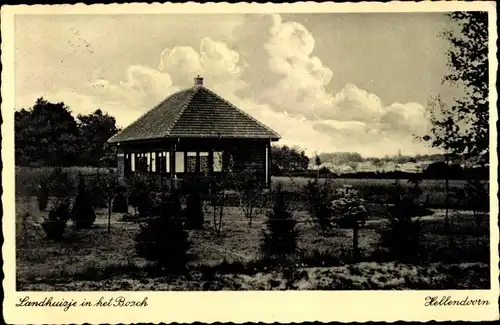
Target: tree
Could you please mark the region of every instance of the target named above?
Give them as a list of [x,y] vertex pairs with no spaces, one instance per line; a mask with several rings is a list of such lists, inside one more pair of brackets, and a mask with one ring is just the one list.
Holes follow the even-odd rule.
[[318,180],[320,172],[320,167],[322,163],[321,159],[319,155],[315,155],[315,163],[317,170],[317,175],[316,177]]
[[306,199],[308,211],[316,224],[323,233],[328,233],[332,229],[333,225],[331,202],[331,185],[327,177],[321,185],[319,179],[315,178],[313,181],[309,181],[304,187],[302,191]]
[[140,231],[135,238],[135,247],[138,255],[152,261],[156,262],[158,266],[164,268],[168,271],[184,271],[188,258],[187,252],[191,244],[187,232],[184,230],[180,221],[180,212],[177,207],[178,203],[178,193],[174,192],[171,196],[164,195],[160,203],[149,210],[148,217],[145,222],[140,225]]
[[258,167],[253,163],[249,163],[239,174],[232,174],[232,180],[235,187],[238,198],[241,211],[243,216],[248,219],[249,226],[252,227],[253,213],[255,208],[262,199],[262,193],[264,189],[264,183],[262,180],[262,174],[258,172]]
[[[442,37],[449,42],[448,61],[449,73],[443,77],[443,82],[462,88],[464,92],[463,96],[455,99],[451,105],[447,105],[439,95],[431,99],[428,108],[431,125],[430,134],[424,136],[422,140],[430,142],[432,146],[444,149],[446,166],[449,161],[459,157],[466,158],[476,157],[485,158],[483,162],[487,164],[489,149],[489,103],[488,98],[489,94],[488,51],[488,12],[471,11],[469,12],[453,12],[448,14],[449,18],[458,24],[459,32],[448,30],[443,33]],[[448,227],[448,216],[449,176],[447,172],[445,176],[446,184],[446,227]]]
[[309,163],[309,159],[306,155],[304,150],[303,150],[298,147],[289,147],[285,145],[281,146],[271,146],[271,157],[272,161],[271,165],[273,169],[273,174],[278,175],[284,174],[288,174],[294,171],[299,170],[307,170]]
[[296,228],[296,222],[293,218],[292,214],[289,210],[285,198],[285,194],[282,190],[282,185],[278,184],[275,194],[275,201],[273,209],[267,214],[266,227],[262,234],[262,244],[261,249],[267,259],[272,258],[276,259],[280,262],[285,262],[296,252],[298,232]]
[[448,65],[450,69],[448,74],[444,76],[443,82],[460,87],[464,90],[464,96],[456,99],[453,104],[448,106],[438,97],[432,99],[429,109],[430,113],[430,119],[432,126],[429,134],[423,137],[424,140],[430,142],[433,147],[443,148],[447,152],[454,155],[465,155],[470,157],[479,156],[487,157],[489,146],[489,109],[488,96],[489,92],[488,53],[488,12],[472,11],[468,12],[454,12],[447,14],[451,20],[457,22],[460,30],[459,34],[449,29],[441,35],[451,44],[448,54]]
[[81,161],[90,166],[114,166],[116,163],[114,152],[107,142],[108,139],[119,131],[117,127],[115,118],[107,114],[103,114],[102,110],[98,109],[94,112],[87,115],[78,115],[77,117],[79,124],[80,136],[82,140],[82,152],[80,157]]
[[73,207],[71,211],[71,218],[77,228],[90,228],[96,219],[96,215],[92,205],[90,196],[85,186],[84,178],[80,175],[79,179],[80,178],[78,186],[78,194],[75,199]]
[[79,132],[77,124],[68,107],[63,103],[51,103],[39,97],[32,109],[27,110],[23,109],[15,113],[15,129],[16,163],[20,165],[29,165],[33,164],[51,166],[70,166],[76,164],[79,151]]

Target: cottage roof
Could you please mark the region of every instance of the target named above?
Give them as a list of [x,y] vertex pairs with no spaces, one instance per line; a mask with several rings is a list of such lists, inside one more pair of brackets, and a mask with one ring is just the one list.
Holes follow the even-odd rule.
[[202,77],[196,77],[194,87],[175,93],[108,140],[111,143],[168,138],[238,138],[279,140],[280,136],[274,131],[239,109],[210,90],[203,86]]

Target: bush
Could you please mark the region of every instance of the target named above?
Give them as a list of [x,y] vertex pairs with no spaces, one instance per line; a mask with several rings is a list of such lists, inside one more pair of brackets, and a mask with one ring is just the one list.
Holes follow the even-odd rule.
[[118,213],[128,213],[128,205],[127,200],[124,194],[120,192],[115,197],[113,201],[112,211]]
[[37,199],[38,203],[39,210],[44,211],[47,207],[49,194],[49,190],[47,185],[46,182],[42,182],[39,186]]
[[317,178],[313,181],[309,181],[304,190],[304,196],[306,197],[308,209],[313,219],[318,226],[323,232],[327,232],[331,230],[333,226],[332,212],[331,205],[331,192],[329,184],[325,179],[325,184],[320,185]]
[[52,196],[59,197],[67,197],[70,193],[74,193],[74,181],[70,176],[68,172],[57,166],[51,173],[42,183],[46,183],[48,191]]
[[336,217],[336,222],[338,226],[349,228],[353,230],[353,259],[357,260],[360,254],[359,249],[359,228],[364,225],[366,218],[366,213],[365,202],[358,191],[354,189],[349,185],[344,185],[343,188],[337,190],[339,197],[331,202],[332,206],[332,210]]
[[42,227],[46,234],[47,238],[57,240],[62,238],[65,230],[66,224],[69,219],[69,205],[65,203],[60,205],[56,208],[51,210],[47,219],[46,218],[42,224]]
[[135,247],[138,255],[154,262],[170,271],[179,271],[185,268],[187,261],[187,251],[190,246],[188,235],[184,230],[181,223],[175,195],[164,197],[160,205],[151,210],[151,214],[145,224],[141,224],[141,229],[135,239],[136,243]]
[[74,203],[73,208],[71,212],[71,218],[77,228],[88,228],[95,222],[96,216],[92,204],[90,196],[85,188],[84,184],[83,179],[80,179],[79,187],[79,191]]
[[423,261],[423,249],[421,245],[421,233],[422,235],[421,223],[415,218],[418,214],[420,209],[416,202],[421,192],[418,187],[418,182],[415,183],[415,187],[406,191],[399,187],[400,186],[396,180],[396,192],[393,207],[388,210],[388,225],[381,230],[381,246],[386,249],[390,258],[400,262],[411,263],[417,263]]
[[275,259],[282,260],[295,254],[297,243],[298,232],[296,229],[296,222],[293,218],[292,214],[288,209],[284,193],[281,189],[281,185],[279,184],[274,194],[275,196],[275,201],[273,209],[267,215],[266,228],[263,232],[263,236],[261,249],[266,259]]
[[191,229],[203,229],[204,220],[203,203],[200,194],[195,191],[188,194],[185,213],[185,217],[187,218],[187,226]]

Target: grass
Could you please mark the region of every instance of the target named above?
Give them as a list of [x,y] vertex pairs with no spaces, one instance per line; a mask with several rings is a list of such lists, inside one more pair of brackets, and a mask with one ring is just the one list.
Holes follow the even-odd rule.
[[[352,233],[350,229],[334,229],[328,236],[319,232],[306,211],[303,196],[299,191],[307,182],[306,178],[275,177],[272,184],[282,183],[292,205],[293,213],[299,227],[298,252],[294,270],[275,268],[263,261],[259,249],[267,205],[256,209],[251,227],[238,208],[238,200],[235,196],[228,198],[223,221],[222,232],[217,236],[213,230],[210,207],[205,210],[205,226],[203,230],[190,230],[189,235],[192,242],[188,274],[166,275],[153,265],[135,254],[134,238],[139,229],[139,224],[121,221],[122,214],[112,213],[111,232],[107,232],[107,209],[98,209],[95,226],[90,229],[77,231],[68,225],[63,242],[48,241],[40,225],[47,213],[38,210],[35,196],[40,182],[53,173],[54,168],[22,168],[16,167],[16,271],[18,290],[253,290],[293,288],[298,289],[432,289],[489,288],[489,222],[486,214],[481,225],[476,225],[472,214],[464,209],[463,202],[451,201],[450,219],[451,223],[450,234],[444,232],[443,212],[445,192],[445,180],[424,180],[421,185],[426,206],[434,209],[433,214],[422,218],[423,232],[422,241],[427,253],[427,264],[422,266],[402,265],[386,260],[380,253],[379,232],[385,225],[382,217],[386,212],[386,203],[393,190],[394,180],[376,179],[332,179],[331,186],[335,188],[348,184],[359,190],[367,202],[369,217],[366,226],[360,230],[359,244],[364,262],[354,264],[350,256]],[[68,173],[72,188],[76,188],[78,174],[106,173],[108,170],[85,167],[71,167],[62,169]],[[465,181],[450,181],[451,192],[462,189]],[[47,212],[58,199],[51,196]],[[407,181],[400,180],[401,187],[411,186]],[[70,197],[76,194],[69,190]]]
[[[165,276],[154,265],[135,255],[134,237],[140,227],[136,223],[120,222],[121,214],[112,214],[111,232],[107,233],[107,210],[97,210],[97,219],[94,228],[77,232],[68,226],[65,241],[57,242],[46,240],[39,224],[46,213],[37,211],[35,198],[17,199],[16,252],[18,290],[241,290],[282,289],[286,288],[307,289],[359,289],[464,288],[488,287],[489,268],[487,260],[489,256],[487,222],[477,234],[473,234],[471,216],[465,213],[457,214],[453,227],[452,244],[442,232],[443,219],[424,221],[424,233],[423,243],[427,248],[429,260],[427,266],[395,265],[376,258],[379,237],[378,231],[385,223],[375,219],[360,231],[360,247],[366,262],[352,264],[349,257],[353,234],[347,229],[336,229],[327,237],[318,231],[305,211],[295,211],[294,216],[298,221],[299,234],[298,249],[299,260],[294,271],[274,269],[262,261],[259,250],[261,232],[265,218],[263,211],[258,211],[250,227],[237,207],[226,207],[221,235],[217,236],[212,229],[210,208],[205,213],[205,230],[189,230],[190,239],[193,243],[190,253],[189,274]],[[422,276],[430,271],[433,275]],[[24,218],[27,211],[30,217]]]

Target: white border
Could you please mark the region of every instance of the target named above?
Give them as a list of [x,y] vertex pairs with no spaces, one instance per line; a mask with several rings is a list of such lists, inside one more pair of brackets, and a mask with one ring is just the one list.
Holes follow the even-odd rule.
[[[5,297],[3,305],[6,323],[121,323],[144,322],[253,322],[349,321],[389,321],[406,320],[411,321],[448,320],[494,320],[499,318],[497,299],[499,294],[498,277],[498,229],[497,225],[498,207],[497,197],[498,183],[491,182],[491,268],[492,290],[442,291],[303,291],[273,292],[52,292],[15,292],[15,240],[14,153],[14,117],[12,113],[14,105],[14,15],[63,14],[147,14],[167,13],[171,14],[194,13],[262,13],[277,12],[281,13],[356,12],[435,12],[467,10],[483,10],[489,12],[490,46],[490,116],[491,180],[497,179],[496,168],[498,162],[496,154],[496,122],[498,115],[496,108],[497,94],[495,86],[498,64],[496,58],[496,10],[494,2],[404,2],[382,3],[301,3],[289,4],[229,4],[225,3],[211,4],[175,4],[67,5],[3,6],[1,11],[2,35],[2,124],[3,200],[4,213],[3,230],[5,241],[3,248],[5,278],[3,282]],[[148,295],[149,306],[145,308],[72,308],[66,312],[59,308],[18,308],[14,307],[19,298],[28,295],[35,299],[50,296],[61,299],[98,299],[102,296],[109,297],[122,295],[128,298],[141,300]],[[492,303],[487,307],[424,307],[425,296],[451,295],[453,299],[474,298],[489,299]]]

